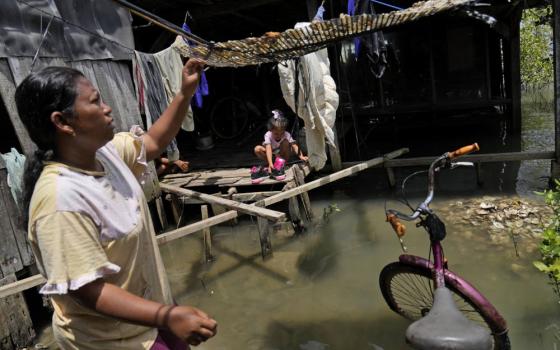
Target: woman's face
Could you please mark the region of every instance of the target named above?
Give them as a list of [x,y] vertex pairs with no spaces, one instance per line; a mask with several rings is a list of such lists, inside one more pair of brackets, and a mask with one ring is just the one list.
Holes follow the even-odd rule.
[[83,145],[97,149],[103,146],[113,138],[114,134],[114,128],[113,119],[110,114],[112,109],[102,101],[99,93],[91,83],[91,82],[84,78],[80,78],[77,82],[77,89],[78,95],[76,98],[74,106],[75,116],[71,124],[77,137]]

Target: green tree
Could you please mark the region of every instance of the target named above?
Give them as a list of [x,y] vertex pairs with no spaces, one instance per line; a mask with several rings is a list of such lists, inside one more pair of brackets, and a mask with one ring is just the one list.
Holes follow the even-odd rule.
[[520,31],[521,51],[520,66],[521,64],[521,78],[522,82],[525,86],[532,85],[542,85],[553,82],[553,60],[552,41],[553,35],[551,23],[552,13],[552,7],[549,5],[544,7],[528,9],[523,12]]

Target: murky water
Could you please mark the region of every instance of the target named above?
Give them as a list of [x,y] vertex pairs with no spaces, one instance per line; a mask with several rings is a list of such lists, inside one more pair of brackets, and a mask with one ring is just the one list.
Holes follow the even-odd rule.
[[[162,248],[174,292],[179,302],[200,306],[220,322],[219,335],[204,345],[205,349],[405,349],[404,332],[408,323],[389,310],[382,298],[378,285],[379,272],[385,264],[396,260],[400,252],[400,246],[390,228],[384,221],[383,200],[357,201],[340,195],[327,201],[314,201],[316,214],[334,201],[342,211],[331,214],[329,222],[321,219],[307,234],[292,238],[273,237],[274,255],[268,260],[261,259],[258,235],[255,226],[247,222],[233,229],[225,227],[216,228],[213,232],[216,261],[208,266],[202,262],[200,237],[190,237]],[[451,268],[479,288],[503,314],[508,321],[514,349],[555,349],[560,343],[555,337],[560,333],[559,307],[547,283],[546,278],[532,267],[532,261],[539,258],[533,243],[518,242],[519,258],[512,244],[492,244],[487,229],[472,227],[465,236],[465,226],[454,224],[452,214],[444,214],[449,233],[444,245]],[[426,256],[428,252],[428,241],[425,232],[410,226],[405,241],[411,253]],[[437,201],[435,208],[447,208],[452,198]]]
[[[273,234],[273,256],[263,261],[260,254],[260,246],[256,224],[246,219],[234,227],[222,226],[212,228],[214,263],[204,263],[201,235],[195,235],[178,240],[161,247],[174,295],[179,303],[197,306],[211,314],[219,323],[219,334],[199,349],[253,350],[293,349],[300,350],[347,349],[408,349],[404,342],[404,331],[409,323],[388,309],[381,295],[378,283],[379,272],[388,263],[396,260],[401,252],[399,244],[388,224],[384,222],[384,202],[393,195],[387,191],[383,172],[369,171],[359,176],[342,180],[333,188],[311,193],[312,202],[317,218],[304,235],[288,237],[280,233]],[[468,226],[450,210],[457,201],[463,201],[470,196],[479,197],[491,192],[503,199],[518,195],[543,203],[533,192],[545,187],[550,165],[548,161],[529,161],[518,163],[485,165],[485,186],[477,187],[472,169],[456,170],[459,176],[443,174],[433,207],[442,211],[440,217],[446,222],[449,233],[444,245],[450,268],[475,285],[500,311],[508,322],[513,349],[560,349],[560,307],[545,277],[532,266],[532,261],[539,259],[537,238],[526,237],[515,242],[508,239],[493,240],[487,225]],[[520,150],[552,150],[554,144],[551,114],[525,113]],[[410,224],[405,239],[410,253],[426,257],[429,249],[426,233]],[[426,185],[419,180],[411,182],[411,193],[418,198]],[[327,221],[321,218],[324,208],[334,203],[341,211],[332,213]],[[55,349],[47,328],[38,340]],[[508,151],[508,146],[493,145],[492,148]],[[401,178],[410,170],[403,170],[396,175]],[[428,154],[441,153],[445,150],[437,150]]]

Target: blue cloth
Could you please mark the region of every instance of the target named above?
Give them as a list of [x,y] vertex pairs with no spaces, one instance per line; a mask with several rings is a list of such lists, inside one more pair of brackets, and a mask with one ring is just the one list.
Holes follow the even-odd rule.
[[325,10],[325,9],[323,5],[320,5],[313,19],[313,21],[323,21],[323,17]]
[[[203,104],[203,96],[209,96],[209,90],[207,81],[204,70],[202,71],[200,81],[194,95],[193,103],[197,108],[202,108]],[[182,28],[185,31],[189,33],[193,33],[187,23],[183,23]],[[195,46],[196,44],[191,41],[186,39],[183,36],[183,40],[190,46]]]
[[[349,0],[348,3],[347,7],[347,11],[348,15],[353,16],[355,15],[356,8],[354,0]],[[360,51],[361,44],[359,36],[353,39],[353,40],[355,48],[355,57],[358,57],[358,55]]]

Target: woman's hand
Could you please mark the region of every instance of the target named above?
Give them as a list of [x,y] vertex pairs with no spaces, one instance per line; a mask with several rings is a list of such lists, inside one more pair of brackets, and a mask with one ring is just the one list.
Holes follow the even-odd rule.
[[300,154],[299,157],[299,159],[305,162],[306,162],[308,161],[308,157],[302,154]]
[[182,80],[181,91],[185,96],[189,98],[193,96],[197,88],[200,76],[206,62],[195,58],[190,58],[185,64],[182,70]]
[[170,309],[167,323],[168,329],[181,339],[187,342],[188,344],[196,346],[214,336],[217,332],[217,322],[202,311],[196,308],[187,306],[175,306]]

